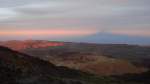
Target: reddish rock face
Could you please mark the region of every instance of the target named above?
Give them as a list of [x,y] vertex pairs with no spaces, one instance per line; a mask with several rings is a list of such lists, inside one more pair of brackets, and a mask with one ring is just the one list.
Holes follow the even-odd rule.
[[62,46],[65,44],[60,42],[56,42],[42,41],[36,41],[28,40],[26,41],[12,41],[0,42],[0,45],[3,46],[8,47],[14,50],[20,50],[18,51],[23,50],[29,48],[44,48],[49,47]]

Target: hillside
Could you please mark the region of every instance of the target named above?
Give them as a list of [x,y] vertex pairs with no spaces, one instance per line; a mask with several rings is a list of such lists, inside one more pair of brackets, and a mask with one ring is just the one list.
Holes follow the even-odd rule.
[[[102,78],[89,74],[79,71],[71,69],[70,69],[63,67],[57,67],[54,65],[48,62],[41,60],[37,58],[32,57],[18,52],[10,50],[10,49],[4,47],[0,47],[0,83],[3,84],[97,84],[102,82],[102,83],[106,84],[106,82],[111,81],[110,78],[104,79],[102,76]],[[88,80],[89,79],[91,80]]]
[[[21,52],[25,53],[29,55],[39,57],[37,58],[43,59],[52,63],[58,66],[63,66],[68,67],[74,69],[80,70],[91,73],[101,75],[119,75],[129,73],[141,73],[147,71],[147,66],[145,66],[145,64],[149,66],[144,59],[144,56],[142,59],[142,55],[147,54],[145,55],[149,55],[149,47],[143,47],[131,45],[119,44],[95,44],[81,43],[77,43],[57,42],[43,41],[37,40],[39,41],[33,40],[29,40],[25,41],[13,41],[1,42],[0,45],[2,45]],[[141,54],[139,53],[142,52]]]
[[140,74],[135,74],[119,76],[104,76],[98,76],[90,74],[76,70],[71,69],[63,67],[58,67],[48,62],[41,60],[37,58],[32,57],[9,49],[4,47],[0,47],[0,83],[3,84],[145,84],[150,83],[149,79],[150,75],[146,73],[150,73],[149,72]]
[[[76,84],[78,84],[75,82],[81,82],[78,80],[73,78],[76,77],[81,76],[80,73],[80,72],[73,70],[61,67],[57,67],[52,64],[49,63],[45,61],[39,60],[41,59],[31,57],[27,55],[16,52],[3,47],[0,47],[0,80],[1,84],[42,84],[50,84],[48,83],[57,84],[62,84],[64,81],[64,84],[72,84],[74,82]],[[74,76],[72,76],[73,74]]]
[[[147,71],[147,66],[146,68],[144,62],[146,61],[142,62],[143,61],[141,57],[145,54],[145,55],[149,55],[149,51],[148,53],[149,48],[147,47],[143,47],[131,45],[117,44],[97,44],[79,43],[75,43],[59,42],[39,41],[35,41],[29,40],[27,41],[13,41],[1,42],[0,45],[2,45],[10,48],[27,54],[33,56],[43,59],[52,63],[58,66],[65,66],[74,69],[80,70],[91,73],[101,75],[118,75],[130,73],[141,73]],[[46,45],[44,46],[40,46],[38,45]],[[55,44],[55,46],[54,46],[51,44]],[[61,45],[56,45],[56,44],[60,44]],[[18,48],[19,45],[19,50]]]
[[87,72],[89,72],[95,74],[104,76],[115,75],[120,75],[128,73],[141,73],[145,71],[147,71],[147,69],[143,67],[138,67],[131,63],[125,60],[121,60],[112,58],[110,58],[103,56],[97,56],[85,55],[87,54],[81,55],[79,54],[75,56],[69,55],[68,57],[66,53],[66,57],[65,55],[62,57],[57,56],[53,57],[49,57],[48,60],[58,66],[65,66],[73,69],[80,70]]

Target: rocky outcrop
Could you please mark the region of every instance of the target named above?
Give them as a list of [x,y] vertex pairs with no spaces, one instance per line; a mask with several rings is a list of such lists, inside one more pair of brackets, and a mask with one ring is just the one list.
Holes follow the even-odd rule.
[[45,48],[50,47],[61,46],[65,45],[63,43],[59,42],[52,42],[46,41],[32,40],[28,40],[24,41],[10,41],[0,42],[0,45],[3,46],[8,47],[14,50],[22,50],[30,48],[44,48],[47,47]]

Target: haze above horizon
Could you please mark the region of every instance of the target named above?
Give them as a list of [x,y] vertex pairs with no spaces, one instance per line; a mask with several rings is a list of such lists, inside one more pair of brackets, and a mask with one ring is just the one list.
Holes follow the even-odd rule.
[[150,1],[148,0],[0,0],[0,40],[24,40],[28,39],[39,40],[43,40],[64,41],[81,42],[104,43],[108,43],[143,44],[150,44],[150,4],[149,6]]

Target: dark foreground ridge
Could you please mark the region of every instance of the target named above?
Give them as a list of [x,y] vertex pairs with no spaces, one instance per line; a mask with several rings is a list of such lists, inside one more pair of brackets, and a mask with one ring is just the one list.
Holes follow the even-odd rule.
[[82,84],[82,80],[81,82],[78,78],[79,77],[83,74],[81,72],[62,67],[57,67],[50,63],[39,59],[37,58],[31,57],[27,55],[19,53],[20,52],[13,51],[9,49],[4,47],[0,47],[0,83],[3,84]]
[[128,81],[120,78],[114,77],[100,77],[82,72],[80,71],[67,68],[63,67],[58,67],[46,61],[41,60],[37,58],[32,57],[18,52],[14,51],[4,47],[0,47],[0,84],[149,84],[149,81],[141,80],[140,82],[135,80],[136,79],[131,79]]

